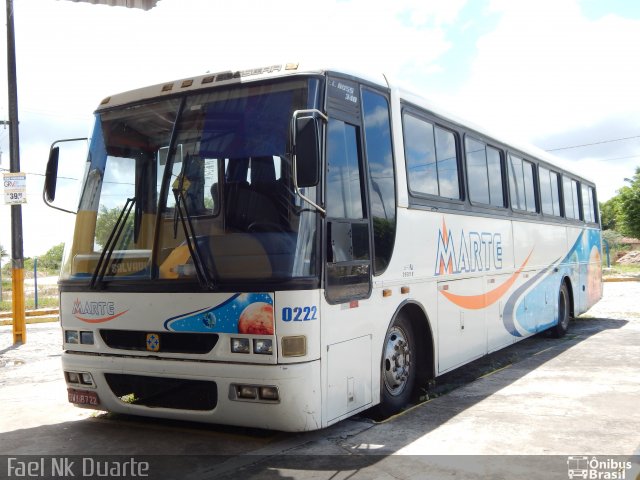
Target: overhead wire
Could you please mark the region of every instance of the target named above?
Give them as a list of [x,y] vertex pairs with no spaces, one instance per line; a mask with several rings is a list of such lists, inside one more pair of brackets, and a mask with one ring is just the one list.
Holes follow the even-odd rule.
[[640,138],[640,134],[635,136],[625,137],[621,138],[605,140],[596,142],[576,145],[560,147],[552,149],[546,149],[545,152],[552,152],[556,151],[572,149],[598,145],[603,144],[629,140]]

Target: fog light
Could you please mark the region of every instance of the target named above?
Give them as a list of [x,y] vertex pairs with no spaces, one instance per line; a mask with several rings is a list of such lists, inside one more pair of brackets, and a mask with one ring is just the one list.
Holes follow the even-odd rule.
[[79,332],[74,330],[65,330],[65,343],[74,344],[78,344],[79,342]]
[[93,385],[93,381],[92,376],[90,373],[81,373],[80,376],[80,383],[82,383],[84,385]]
[[80,376],[78,373],[74,372],[66,372],[67,379],[68,383],[76,383],[76,384],[80,383]]
[[273,352],[272,343],[272,339],[253,339],[253,352],[256,354],[262,354],[271,355]]
[[80,334],[80,343],[82,344],[89,345],[93,345],[94,343],[94,336],[93,332],[87,331],[81,331]]
[[306,336],[288,336],[282,338],[282,355],[286,357],[301,356],[306,355]]
[[247,354],[250,353],[250,342],[248,338],[231,338],[231,351],[234,353],[243,353]]
[[247,399],[256,399],[258,395],[257,388],[258,387],[245,385],[241,385],[237,387],[237,394],[238,398]]
[[259,389],[259,395],[260,399],[265,400],[277,401],[279,398],[277,387],[271,386],[261,386]]

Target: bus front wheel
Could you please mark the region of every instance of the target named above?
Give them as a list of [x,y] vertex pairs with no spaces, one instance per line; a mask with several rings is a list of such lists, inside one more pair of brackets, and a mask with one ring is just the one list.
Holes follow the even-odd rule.
[[416,378],[416,345],[410,320],[406,315],[400,312],[387,332],[383,346],[381,372],[381,400],[378,409],[379,414],[386,417],[402,410],[411,400]]

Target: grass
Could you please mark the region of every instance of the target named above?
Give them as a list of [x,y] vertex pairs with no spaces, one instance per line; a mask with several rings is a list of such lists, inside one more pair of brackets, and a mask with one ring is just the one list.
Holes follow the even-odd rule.
[[[38,297],[38,308],[59,308],[59,300],[57,296],[53,297]],[[0,302],[0,312],[11,311],[12,309],[12,303],[8,295],[3,295],[4,300]],[[35,297],[26,297],[25,300],[25,309],[30,310],[35,309]]]
[[630,276],[640,276],[640,265],[622,264],[613,264],[610,268],[606,268],[604,272],[603,272],[605,276],[617,275]]

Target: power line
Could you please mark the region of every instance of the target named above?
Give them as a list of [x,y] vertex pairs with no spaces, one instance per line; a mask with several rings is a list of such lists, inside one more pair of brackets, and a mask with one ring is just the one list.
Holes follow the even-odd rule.
[[640,138],[640,134],[636,136],[626,137],[622,138],[606,140],[592,143],[582,144],[570,146],[561,147],[553,149],[548,149],[544,151],[550,152],[578,148],[597,145],[622,141]]
[[629,156],[617,157],[601,159],[601,161],[605,161],[620,160],[626,159],[639,158],[640,156],[640,155],[633,155]]
[[[25,173],[26,175],[30,175],[43,177],[46,175],[45,174],[30,172],[19,172],[21,173]],[[78,178],[68,177],[59,176],[58,179],[74,180],[75,181],[79,180]],[[2,171],[9,172],[9,169],[0,167],[0,171]]]

